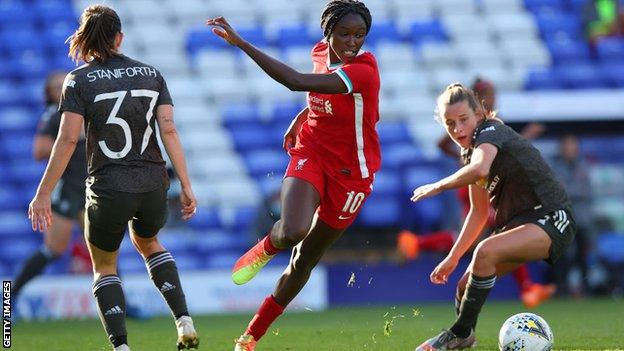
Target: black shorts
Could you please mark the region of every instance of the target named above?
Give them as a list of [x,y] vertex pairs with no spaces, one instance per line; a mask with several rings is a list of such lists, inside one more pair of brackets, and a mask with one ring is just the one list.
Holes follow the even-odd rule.
[[80,212],[84,210],[85,206],[85,188],[84,184],[78,185],[65,182],[61,179],[53,190],[51,197],[51,207],[53,212],[63,217],[70,219],[77,219]]
[[150,238],[156,235],[166,222],[167,212],[167,187],[143,193],[129,193],[110,190],[95,190],[87,189],[85,235],[89,242],[104,251],[113,252],[119,249],[127,226],[129,225],[133,233],[144,238]]
[[552,265],[564,254],[574,239],[577,229],[576,223],[570,210],[566,209],[559,209],[551,212],[545,215],[540,214],[519,216],[511,220],[512,224],[505,226],[505,229],[495,231],[500,232],[512,229],[523,224],[532,223],[543,229],[551,239],[552,243],[549,252],[549,256],[545,261]]

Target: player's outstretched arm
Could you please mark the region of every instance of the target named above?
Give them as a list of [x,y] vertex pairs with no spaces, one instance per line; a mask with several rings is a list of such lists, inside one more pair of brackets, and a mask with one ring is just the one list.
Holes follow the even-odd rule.
[[51,151],[50,159],[36,193],[29,206],[28,215],[32,223],[33,230],[43,231],[51,225],[52,218],[50,197],[52,191],[65,170],[74,151],[79,139],[84,119],[82,115],[66,111],[62,114],[60,127],[58,136]]
[[211,30],[230,44],[238,47],[246,53],[251,58],[272,78],[292,91],[306,91],[335,94],[336,93],[348,93],[348,88],[337,74],[310,74],[298,72],[282,62],[271,57],[255,47],[238,35],[225,18],[219,17],[206,20],[206,24],[215,27]]
[[192,188],[188,172],[185,158],[182,146],[173,119],[173,105],[164,104],[157,107],[157,120],[159,127],[161,139],[168,155],[173,165],[175,171],[181,184],[181,189],[180,200],[182,204],[182,218],[186,220],[191,218],[196,212],[197,203]]
[[434,196],[445,190],[458,188],[472,184],[488,176],[491,165],[498,151],[497,147],[488,143],[478,145],[474,150],[469,164],[461,168],[453,174],[435,183],[424,185],[414,190],[411,200],[415,202],[425,198]]
[[486,190],[476,185],[470,185],[469,188],[471,207],[458,237],[448,255],[433,271],[430,276],[431,281],[435,284],[443,284],[447,282],[450,275],[454,270],[458,264],[459,260],[472,245],[482,232],[487,222],[489,214],[489,202]]

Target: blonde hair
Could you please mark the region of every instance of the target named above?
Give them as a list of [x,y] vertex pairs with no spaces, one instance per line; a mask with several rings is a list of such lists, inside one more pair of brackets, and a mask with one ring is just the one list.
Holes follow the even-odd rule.
[[501,122],[503,121],[498,118],[496,111],[488,111],[483,107],[483,103],[477,97],[473,90],[464,86],[460,83],[454,83],[447,86],[443,92],[437,97],[436,106],[434,117],[438,122],[442,122],[441,109],[442,106],[449,106],[460,102],[467,101],[469,106],[479,118],[490,120],[497,120]]
[[119,17],[113,9],[104,5],[92,5],[85,9],[80,18],[80,26],[68,40],[70,45],[69,51],[69,55],[76,63],[80,60],[87,62],[94,60],[99,62],[103,62],[116,54],[114,46],[116,34],[121,32],[121,22]]

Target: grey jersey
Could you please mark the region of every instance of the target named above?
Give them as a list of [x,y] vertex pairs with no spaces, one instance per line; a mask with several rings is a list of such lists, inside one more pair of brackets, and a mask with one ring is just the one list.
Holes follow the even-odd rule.
[[173,104],[164,79],[155,68],[122,55],[111,57],[104,64],[94,61],[78,68],[67,75],[63,90],[59,111],[75,112],[83,116],[85,120],[88,172],[87,185],[94,189],[107,189],[132,193],[139,193],[151,191],[163,186],[168,187],[168,179],[163,158],[155,134],[155,112],[158,105]]
[[[85,140],[84,135],[81,135],[75,150],[64,173],[63,172],[62,178],[65,184],[69,184],[73,186],[84,188],[87,175],[87,170],[85,148]],[[37,128],[37,134],[51,137],[54,141],[56,139],[60,128],[61,115],[57,110],[57,106],[54,104],[50,104],[42,116]]]
[[471,148],[462,150],[462,156],[464,164],[468,164],[472,155],[472,150],[479,145],[486,143],[494,145],[498,148],[498,152],[491,166],[489,174],[485,182],[478,182],[488,191],[491,204],[496,211],[495,224],[496,228],[502,228],[512,223],[515,217],[533,215],[542,216],[558,209],[570,209],[570,203],[567,195],[563,187],[556,179],[554,174],[537,149],[508,126],[496,120],[486,120],[477,127],[473,136],[473,143]]

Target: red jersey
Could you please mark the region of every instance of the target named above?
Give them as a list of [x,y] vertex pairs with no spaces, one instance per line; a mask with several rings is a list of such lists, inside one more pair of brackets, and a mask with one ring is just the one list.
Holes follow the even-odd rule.
[[330,65],[328,43],[322,41],[315,45],[311,54],[314,66],[313,73],[338,74],[348,88],[348,93],[340,94],[327,94],[310,92],[307,99],[309,111],[307,120],[302,124],[295,149],[312,151],[328,172],[362,178],[369,178],[380,168],[381,160],[379,138],[375,128],[379,118],[379,102],[380,80],[378,67],[373,54],[361,50],[350,63]]

